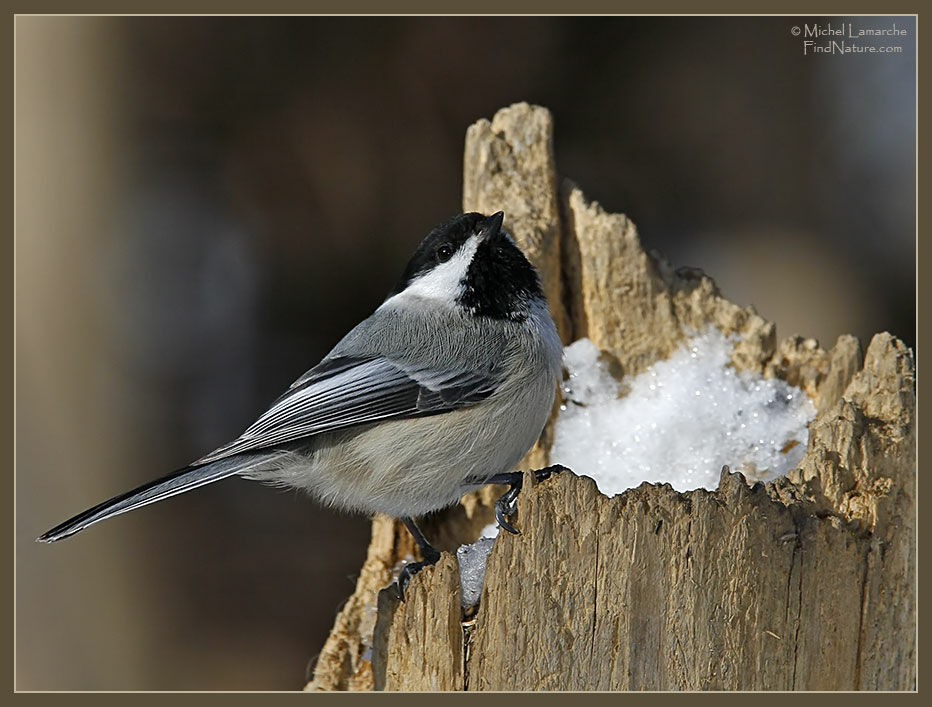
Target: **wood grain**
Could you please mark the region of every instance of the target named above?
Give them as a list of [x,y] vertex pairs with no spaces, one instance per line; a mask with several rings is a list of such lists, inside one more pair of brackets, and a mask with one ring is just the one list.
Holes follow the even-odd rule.
[[[669,354],[689,331],[712,326],[737,338],[732,365],[799,386],[816,404],[807,450],[797,469],[770,484],[749,484],[742,475],[723,470],[718,490],[677,493],[668,485],[645,484],[612,498],[603,496],[581,468],[537,484],[528,473],[515,522],[521,535],[500,534],[490,553],[478,613],[461,615],[456,561],[449,555],[416,577],[402,606],[385,591],[394,563],[415,550],[399,524],[383,517],[374,521],[372,543],[355,592],[338,618],[308,689],[477,690],[911,690],[916,686],[915,505],[916,468],[915,369],[912,352],[889,333],[876,334],[863,354],[856,338],[842,335],[828,351],[799,335],[777,340],[775,324],[725,299],[710,278],[697,269],[676,270],[658,254],[643,251],[635,225],[624,215],[607,213],[568,180],[557,189],[550,114],[543,108],[518,103],[472,126],[467,133],[464,170],[464,207],[487,212],[504,209],[508,226],[539,269],[564,341],[588,335],[623,376],[636,373]],[[430,520],[428,534],[447,550],[476,539],[501,488],[486,488]],[[549,425],[522,468],[546,465],[551,433]]]

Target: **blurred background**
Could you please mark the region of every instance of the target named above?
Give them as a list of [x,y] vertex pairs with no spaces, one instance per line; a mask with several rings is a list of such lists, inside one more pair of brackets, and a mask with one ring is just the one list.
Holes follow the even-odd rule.
[[[806,55],[790,27],[820,18],[526,18],[18,17],[16,21],[17,213],[16,685],[18,689],[299,689],[342,603],[351,592],[368,543],[368,519],[336,514],[299,495],[233,479],[107,522],[53,547],[32,542],[39,533],[91,504],[175,469],[235,436],[284,388],[380,303],[428,228],[460,208],[463,141],[467,125],[513,102],[528,100],[554,112],[557,168],[610,210],[624,212],[637,223],[643,243],[664,253],[674,264],[701,267],[716,279],[726,296],[777,322],[779,337],[800,332],[830,347],[839,334],[889,331],[915,346],[915,20],[900,17],[902,54]],[[856,26],[891,26],[892,18],[846,19]]]

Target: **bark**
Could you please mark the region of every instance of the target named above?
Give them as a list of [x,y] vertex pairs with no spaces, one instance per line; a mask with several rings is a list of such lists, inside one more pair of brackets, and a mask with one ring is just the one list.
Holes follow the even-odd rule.
[[[842,336],[828,352],[811,339],[794,336],[778,342],[774,324],[722,297],[712,280],[697,269],[675,269],[658,254],[645,252],[631,220],[605,211],[567,180],[558,187],[553,155],[551,118],[545,109],[520,103],[472,126],[467,133],[464,173],[464,209],[506,213],[506,226],[542,273],[552,312],[565,342],[588,335],[622,374],[634,374],[670,354],[689,331],[712,325],[740,338],[731,358],[737,368],[784,379],[802,388],[817,405],[806,453],[797,470],[774,482],[756,485],[725,469],[718,490],[678,493],[668,485],[643,484],[613,498],[603,496],[581,468],[537,484],[529,473],[518,503],[517,536],[501,533],[490,554],[478,612],[462,615],[456,562],[452,555],[414,577],[403,605],[384,590],[398,560],[415,550],[403,527],[387,518],[375,518],[369,554],[355,591],[338,618],[307,689],[492,690],[915,689],[915,507],[916,463],[914,362],[911,351],[889,333],[875,335],[863,356],[855,337]],[[491,504],[501,489],[489,487],[430,519],[425,532],[446,552],[473,540],[492,517]],[[549,424],[523,468],[545,465],[551,432]]]

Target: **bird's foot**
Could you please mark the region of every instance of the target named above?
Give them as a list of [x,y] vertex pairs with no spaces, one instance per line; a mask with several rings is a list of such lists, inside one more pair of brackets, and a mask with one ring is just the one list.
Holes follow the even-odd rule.
[[422,561],[407,563],[402,569],[396,582],[396,590],[398,599],[403,602],[405,598],[405,591],[411,578],[423,568],[437,563],[442,555],[429,543],[410,517],[401,518],[418,545],[424,558]]
[[[510,488],[495,502],[495,516],[500,527],[513,534],[521,533],[507,521],[506,516],[513,515],[516,510],[517,499],[523,484],[523,475],[520,471],[507,474],[503,482],[510,484]],[[544,481],[554,474],[567,470],[563,465],[552,465],[533,472],[537,482]]]
[[435,557],[428,558],[422,561],[408,563],[402,569],[396,582],[396,590],[399,601],[405,602],[405,591],[412,577],[422,569],[428,566],[435,564],[440,558],[440,553],[438,552]]
[[556,464],[534,471],[534,472],[537,483],[543,481],[551,477],[552,475],[560,473],[564,471],[569,471],[568,468],[560,464]]
[[523,484],[523,475],[518,471],[517,479],[511,483],[509,490],[504,493],[495,503],[495,516],[498,523],[501,528],[513,534],[520,534],[520,532],[507,521],[506,516],[511,515],[515,512],[516,508],[517,499]]

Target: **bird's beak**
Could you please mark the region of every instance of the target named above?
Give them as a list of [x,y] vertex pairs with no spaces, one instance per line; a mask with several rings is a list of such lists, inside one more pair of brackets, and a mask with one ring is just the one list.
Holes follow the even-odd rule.
[[504,220],[504,212],[500,211],[487,218],[484,223],[483,233],[485,242],[491,240],[498,236]]

